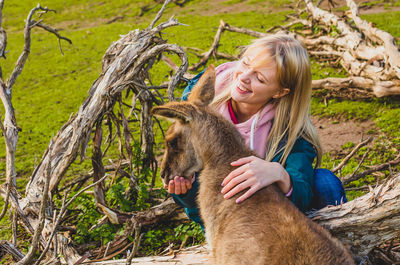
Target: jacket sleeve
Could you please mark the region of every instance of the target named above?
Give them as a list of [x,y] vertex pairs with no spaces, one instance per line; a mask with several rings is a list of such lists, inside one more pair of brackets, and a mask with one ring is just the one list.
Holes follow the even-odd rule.
[[199,185],[197,178],[197,173],[196,176],[195,180],[192,184],[192,187],[186,194],[182,195],[171,194],[171,195],[175,202],[176,203],[184,208],[185,212],[189,218],[191,220],[199,224],[204,232],[204,225],[202,220],[201,219],[199,209],[196,201]]
[[192,188],[185,194],[181,195],[171,194],[171,195],[176,203],[181,206],[185,208],[196,208],[197,206],[196,199],[198,191],[199,185],[197,179],[197,177],[194,182],[192,184]]
[[290,198],[295,205],[303,212],[307,211],[309,208],[313,197],[314,175],[314,169],[312,164],[316,155],[316,153],[311,143],[310,143],[302,138],[299,138],[295,143],[291,152],[288,157],[286,161],[285,168],[290,176],[293,186],[293,190]]

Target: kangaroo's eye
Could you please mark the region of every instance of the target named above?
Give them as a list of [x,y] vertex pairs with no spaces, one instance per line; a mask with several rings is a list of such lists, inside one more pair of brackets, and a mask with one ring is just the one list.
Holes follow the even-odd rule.
[[178,147],[178,138],[175,138],[167,142],[168,147],[172,148],[173,149],[177,149]]

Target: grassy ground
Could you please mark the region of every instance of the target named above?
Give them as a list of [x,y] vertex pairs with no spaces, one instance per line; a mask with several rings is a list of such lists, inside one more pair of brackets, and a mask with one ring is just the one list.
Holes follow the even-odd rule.
[[[101,57],[112,42],[118,39],[120,35],[134,29],[147,27],[161,5],[153,5],[154,1],[108,1],[48,0],[41,1],[41,5],[57,10],[57,13],[50,13],[43,16],[45,23],[57,28],[61,34],[71,39],[74,44],[63,43],[63,57],[60,53],[56,37],[40,29],[34,29],[32,33],[32,47],[31,54],[20,77],[13,88],[13,101],[18,125],[22,130],[19,135],[16,158],[18,189],[23,190],[35,165],[40,159],[51,138],[78,108],[85,98],[92,83],[101,73]],[[231,24],[261,31],[272,26],[284,23],[285,15],[290,12],[289,5],[295,4],[289,0],[273,1],[239,0],[217,1],[206,1],[194,0],[188,2],[183,8],[170,4],[162,20],[175,14],[179,21],[190,26],[182,26],[166,30],[164,37],[171,43],[200,48],[206,50],[211,44],[221,18]],[[373,120],[377,126],[370,129],[376,131],[378,137],[365,164],[370,165],[386,162],[397,154],[400,143],[399,123],[400,119],[399,100],[388,98],[365,101],[344,101],[330,100],[328,107],[318,98],[314,98],[312,104],[312,114],[323,117],[330,117],[337,121],[348,119],[358,121]],[[24,21],[30,9],[37,5],[37,1],[26,0],[24,1],[5,1],[3,16],[3,26],[8,35],[7,58],[0,61],[4,78],[8,76],[23,48],[23,33]],[[400,11],[391,12],[383,11],[362,16],[396,37],[400,37]],[[222,36],[220,52],[238,54],[237,46],[249,44],[251,37],[227,32]],[[343,76],[345,72],[330,68],[313,60],[312,70],[314,79],[330,76]],[[67,174],[72,177],[90,168],[90,160],[73,165]],[[0,143],[0,184],[5,181],[5,162],[4,139]],[[329,153],[324,156],[323,166],[329,168],[344,156]],[[351,173],[357,165],[357,161],[367,149],[362,149],[356,157],[343,169],[343,174]],[[166,67],[161,64],[153,72],[155,83],[165,79]],[[9,239],[8,219],[3,219],[0,223],[0,239]],[[373,176],[351,184],[357,186],[375,181]],[[354,143],[347,143],[342,147],[345,152],[350,150]],[[348,194],[350,198],[360,195],[361,191]],[[190,63],[194,63],[198,59],[189,54]],[[141,9],[148,4],[143,16],[139,16]],[[225,61],[210,61],[216,65]],[[148,238],[158,236],[151,233]],[[111,23],[107,23],[116,18],[120,18]],[[392,2],[386,3],[390,8]]]

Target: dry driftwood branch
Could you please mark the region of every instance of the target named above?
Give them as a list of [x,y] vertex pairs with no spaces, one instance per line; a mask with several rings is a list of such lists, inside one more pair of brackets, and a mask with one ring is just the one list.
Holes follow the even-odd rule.
[[[94,174],[93,170],[92,170],[87,173],[67,183],[62,187],[58,189],[58,191],[62,191],[69,188],[74,186],[75,185],[80,184],[80,186],[84,184],[87,180],[91,178]],[[106,174],[106,172],[114,171],[118,170],[119,167],[125,167],[129,165],[129,161],[127,160],[122,160],[119,165],[114,163],[109,165],[104,166],[104,170]]]
[[293,26],[299,24],[306,25],[304,26],[312,27],[312,23],[309,21],[305,19],[303,19],[293,18],[294,20],[290,22],[285,25],[277,25],[273,26],[265,31],[268,33],[270,33],[277,29],[288,30]]
[[9,254],[13,257],[14,261],[18,261],[17,262],[24,258],[24,254],[19,251],[15,246],[15,245],[10,242],[3,240],[1,240],[0,243],[0,258],[5,254],[3,253],[7,253]]
[[[382,97],[384,96],[400,94],[400,80],[393,79],[375,78],[368,76],[351,76],[346,78],[329,78],[318,80],[313,80],[312,85],[314,90],[329,90],[331,95],[342,98],[358,98],[361,94],[361,98],[370,98],[374,96]],[[348,49],[356,47],[361,41],[352,44],[347,42],[348,35],[344,34],[337,38],[326,36],[324,35],[318,38],[305,38],[296,34],[294,36],[304,42],[307,46],[310,53],[320,56],[326,56],[340,58],[345,69],[352,75],[351,68],[354,61],[357,66],[353,71],[357,71],[357,75],[367,68],[377,70],[375,66],[369,65],[373,62],[358,63],[351,53],[341,50],[333,50],[335,46]],[[228,24],[222,21],[221,24],[225,24],[223,28],[220,26],[221,32],[228,31],[245,34],[258,38],[269,35],[268,34],[251,30],[244,28],[239,28]],[[383,49],[378,47],[370,56],[369,52],[373,49],[365,45],[358,49],[356,56],[371,60],[372,55],[381,53]],[[330,19],[341,25],[341,29],[346,33],[351,32],[352,28],[333,14]],[[217,53],[216,48],[212,47],[207,53],[199,55],[203,58],[192,67],[196,67],[202,63],[204,64],[208,59],[210,55],[210,51]],[[330,13],[317,8],[316,9],[321,11],[321,17]],[[214,39],[215,40],[220,38],[220,34],[218,31]],[[323,47],[327,50],[321,50],[315,51],[314,48],[320,48]],[[360,36],[360,35],[353,31],[353,35]],[[379,56],[374,58],[380,58]]]
[[360,161],[357,166],[353,171],[351,175],[352,176],[354,176],[359,169],[362,164],[369,153],[370,149],[369,147],[366,152],[363,155]]
[[[157,54],[166,51],[179,52],[184,64],[180,68],[180,72],[184,71],[187,66],[187,61],[183,51],[180,50],[176,45],[162,44],[157,45],[151,48],[150,46],[156,35],[163,29],[170,26],[179,25],[176,21],[171,20],[149,31],[133,31],[123,37],[109,48],[104,58],[103,72],[90,89],[89,96],[81,107],[78,113],[67,122],[54,138],[54,152],[56,156],[52,164],[53,172],[52,180],[50,186],[51,191],[56,188],[64,173],[70,164],[75,159],[80,144],[93,127],[95,121],[99,119],[114,104],[113,97],[125,88],[124,84],[125,80],[134,79],[148,59]],[[43,168],[49,161],[46,153],[32,176],[30,183],[27,186],[27,197],[30,202],[35,201],[36,198],[41,196],[41,189],[37,185],[40,181],[43,175]],[[173,98],[173,88],[180,76],[176,76],[171,80],[169,89],[171,97]]]
[[134,230],[135,232],[134,245],[130,254],[127,255],[127,258],[126,265],[131,265],[132,262],[132,258],[135,257],[135,256],[140,245],[141,240],[144,234],[141,233],[141,225],[136,223],[135,224]]
[[[194,71],[195,71],[200,67],[206,64],[211,55],[214,55],[215,57],[219,57],[231,60],[235,60],[238,59],[237,57],[232,55],[221,53],[217,51],[222,33],[226,30],[228,31],[246,34],[255,37],[262,37],[268,35],[268,34],[258,32],[243,28],[239,28],[234,26],[231,26],[222,20],[220,20],[220,24],[218,28],[212,44],[210,48],[207,52],[200,54],[196,54],[196,56],[201,57],[199,61],[195,64],[190,67],[189,70]],[[190,49],[196,49],[194,48],[187,48]]]
[[373,138],[374,137],[369,137],[369,138],[363,141],[362,141],[354,147],[352,151],[342,160],[338,166],[334,167],[331,171],[334,173],[341,169],[348,161],[351,157],[353,157],[356,152],[362,147],[372,142]]
[[389,168],[392,166],[394,166],[400,164],[400,155],[395,158],[395,159],[385,163],[378,165],[373,166],[367,170],[364,171],[358,174],[353,175],[353,174],[349,176],[345,176],[342,180],[343,185],[346,185],[353,181],[357,180],[370,174],[374,172],[381,171]]
[[230,25],[223,21],[222,21],[224,25],[224,30],[225,30],[233,32],[245,34],[258,38],[264,37],[268,35],[268,34],[255,31],[244,28],[241,28]]
[[221,21],[216,34],[214,38],[214,40],[209,50],[209,51],[204,54],[203,58],[201,58],[199,62],[189,68],[189,70],[194,71],[205,64],[206,64],[210,56],[215,52],[218,47],[221,35],[225,28],[225,23],[222,19]]
[[[22,265],[31,264],[37,249],[38,249],[39,240],[41,236],[41,234],[45,224],[45,211],[46,209],[49,196],[49,185],[51,176],[50,171],[50,165],[48,165],[46,173],[45,186],[44,192],[41,203],[41,208],[40,208],[38,224],[36,228],[35,227],[35,232],[33,236],[32,242],[28,252],[24,258],[15,264],[18,265]],[[49,155],[51,158],[52,152],[53,144],[51,141],[49,148]]]
[[[178,66],[168,57],[163,54],[161,57],[161,61],[162,59],[172,70],[176,72],[178,70]],[[185,73],[183,76],[184,78],[189,79],[193,78],[195,75],[189,73]],[[162,101],[163,99],[163,97],[159,97],[161,98]],[[166,102],[162,102],[163,105]],[[184,49],[186,48],[184,47],[183,47]]]
[[388,61],[390,65],[395,72],[399,80],[400,78],[400,53],[398,48],[395,44],[394,37],[390,34],[382,30],[376,28],[372,26],[372,24],[360,18],[358,12],[358,7],[356,3],[352,0],[347,0],[346,2],[348,7],[349,7],[351,12],[345,14],[351,14],[350,18],[352,18],[357,28],[361,30],[364,35],[374,41],[380,44],[384,43],[383,44],[385,52],[387,55]]
[[[0,214],[0,220],[4,217],[7,211],[10,197],[11,191],[16,185],[14,184],[15,180],[15,173],[12,175],[13,169],[12,171],[13,167],[15,172],[15,165],[14,167],[12,163],[9,167],[10,171],[8,176],[6,171],[7,176],[6,181],[6,187],[5,185],[6,190],[6,194],[4,200],[4,206]],[[13,147],[11,143],[7,140],[6,141],[6,146],[10,146],[8,147],[10,151],[9,154],[9,158],[12,162],[12,158],[15,152],[15,147],[13,150]],[[0,126],[2,133],[5,137],[7,136],[7,132],[0,118]],[[0,81],[1,90],[3,90],[3,83]],[[2,92],[0,92],[0,95],[2,95]]]
[[[45,256],[50,247],[53,238],[57,231],[57,229],[68,208],[75,200],[78,197],[84,192],[89,189],[103,182],[109,175],[104,175],[101,179],[82,189],[66,202],[67,196],[66,192],[63,201],[62,206],[57,217],[55,221],[52,225],[52,229],[51,233],[49,233],[47,242],[45,247],[43,251],[38,259],[35,264],[40,264],[40,262]],[[61,253],[67,254],[70,256],[64,257],[67,264],[73,263],[82,257],[76,253],[78,252],[70,246],[67,238],[61,235],[57,235],[56,242],[60,241],[61,245]]]
[[[215,50],[214,51],[214,55],[217,59],[220,58],[230,60],[237,60],[240,58],[237,56],[228,54],[219,52]],[[201,58],[205,57],[207,54],[207,52],[203,52],[199,49],[194,47],[184,47],[184,49],[188,51],[198,57]],[[201,54],[200,54],[196,52],[201,52]]]
[[[30,11],[25,24],[24,33],[24,46],[23,51],[18,59],[14,68],[7,81],[4,82],[1,75],[0,86],[0,97],[3,103],[5,110],[4,125],[2,125],[3,134],[5,138],[6,148],[6,181],[7,189],[4,208],[0,214],[0,220],[3,218],[7,210],[11,190],[13,186],[16,186],[15,159],[15,151],[18,140],[18,129],[14,110],[11,99],[12,97],[12,88],[16,80],[21,73],[25,65],[27,59],[30,53],[31,41],[31,29],[39,24],[32,21],[32,18],[35,13],[40,10],[47,12],[51,10],[47,8],[42,8],[39,3],[38,6],[34,8]],[[2,12],[4,0],[0,1],[0,32],[2,40],[0,47],[0,55],[4,56],[4,52],[6,48],[6,34],[4,30],[1,26]],[[58,34],[59,38],[69,39],[63,37]],[[47,30],[51,29],[48,25]]]
[[12,235],[11,242],[13,245],[17,245],[17,238],[18,220],[18,216],[15,212],[10,209],[10,213],[9,217],[12,222],[11,226],[12,228]]
[[351,77],[341,78],[328,78],[317,80],[312,80],[312,86],[313,90],[318,90],[327,89],[339,95],[343,92],[343,97],[346,98],[346,93],[352,88],[367,93],[366,96],[371,98],[370,94],[374,94],[379,97],[393,95],[397,94],[397,90],[400,85],[400,80],[390,80],[382,81],[356,76]]
[[[358,10],[356,5],[352,0],[348,0],[347,3],[351,10],[348,14],[355,22],[358,29],[353,27],[345,20],[330,12],[324,10],[314,5],[311,0],[305,0],[307,10],[311,14],[313,21],[318,23],[318,28],[323,28],[329,31],[332,25],[338,30],[339,35],[335,37],[326,35],[322,33],[318,36],[309,29],[309,36],[304,37],[295,33],[295,37],[304,42],[311,54],[318,56],[328,57],[335,61],[339,60],[342,66],[351,75],[347,78],[328,78],[320,80],[313,80],[313,88],[316,90],[324,89],[329,90],[328,94],[340,98],[370,98],[374,96],[379,97],[400,94],[400,80],[399,76],[400,54],[399,49],[394,42],[394,38],[388,33],[375,28],[358,16]],[[258,38],[266,36],[269,34],[232,26],[222,21],[209,51],[203,54],[196,54],[201,58],[199,62],[192,66],[191,70],[196,69],[205,63],[212,54],[216,55],[220,36],[223,31],[230,31],[249,35]],[[312,23],[307,20],[297,18],[285,26],[280,26],[270,29],[270,32],[276,28],[288,29],[294,25],[300,23],[312,29]],[[376,41],[377,45],[373,46],[368,43],[362,38],[362,34]],[[294,33],[285,32],[289,35]]]
[[[39,24],[37,23],[32,21],[32,17],[37,11],[41,10],[45,12],[52,11],[46,7],[42,7],[39,3],[37,6],[30,11],[26,20],[24,31],[24,41],[25,39],[23,51],[17,61],[16,65],[9,78],[7,82],[7,86],[9,90],[11,90],[17,78],[21,73],[25,64],[26,61],[30,53],[31,41],[31,32],[32,26],[36,26]],[[59,35],[57,35],[58,38],[62,37]],[[48,30],[45,26],[44,29]],[[50,30],[49,31],[53,33],[55,33]],[[63,38],[67,40],[68,39],[63,37]],[[70,39],[69,42],[71,42]]]
[[[372,80],[365,83],[373,83],[385,82],[385,85],[377,87],[373,86],[373,92],[377,97],[400,94],[399,77],[399,64],[400,53],[394,43],[393,38],[390,34],[380,31],[378,35],[373,27],[368,26],[367,22],[359,18],[357,6],[352,0],[348,0],[347,3],[351,10],[351,17],[355,22],[357,29],[352,28],[346,21],[331,13],[314,6],[311,0],[305,0],[306,6],[313,19],[322,25],[329,26],[334,25],[338,30],[340,35],[336,38],[324,36],[313,39],[306,39],[305,43],[309,46],[313,46],[318,43],[330,44],[330,46],[339,49],[343,51],[340,61],[342,65],[351,76],[358,76]],[[365,34],[375,40],[382,37],[380,42],[384,45],[369,45],[362,37],[362,33]],[[393,82],[390,86],[387,82]]]
[[53,28],[48,25],[44,24],[39,21],[37,22],[34,20],[32,20],[32,24],[35,26],[39,27],[49,32],[54,34],[58,38],[59,48],[62,55],[63,55],[62,47],[61,44],[61,40],[64,40],[71,44],[72,44],[72,41],[68,38],[60,35],[57,30]]
[[[118,100],[119,101],[120,113],[121,122],[123,130],[123,136],[125,149],[127,153],[130,164],[129,162],[130,171],[132,171],[133,154],[132,151],[132,142],[134,138],[129,130],[129,125],[124,113],[122,100],[121,95]],[[149,152],[145,153],[148,154],[148,153]]]
[[166,0],[163,4],[162,8],[160,9],[155,18],[150,24],[148,28],[148,30],[151,30],[154,26],[156,22],[160,19],[167,5],[171,0]]
[[[26,227],[33,234],[33,227],[37,227],[39,221],[37,217],[40,211],[40,205],[45,187],[46,168],[50,165],[51,170],[50,193],[56,191],[59,183],[68,167],[77,157],[80,146],[84,149],[94,124],[114,105],[116,96],[127,87],[130,81],[141,82],[147,75],[144,71],[153,58],[164,52],[177,53],[183,63],[170,81],[167,92],[170,100],[174,100],[173,89],[187,68],[187,60],[185,52],[178,46],[165,43],[158,35],[163,29],[181,24],[175,20],[171,19],[154,27],[141,31],[137,30],[132,31],[110,46],[103,58],[103,72],[90,89],[88,97],[81,107],[78,113],[71,118],[61,129],[54,138],[54,155],[50,158],[48,148],[44,154],[39,164],[35,169],[26,188],[26,197],[19,199],[13,195],[12,208],[18,211]],[[64,235],[58,234],[57,239],[59,250],[66,263],[73,263],[81,258],[71,246],[69,241]],[[50,238],[54,236],[58,222],[46,225],[46,231],[52,231]],[[49,237],[50,233],[44,231],[42,237],[46,240],[41,240],[42,248],[50,243]],[[19,60],[20,63],[25,62],[27,54],[23,53]],[[14,71],[11,80],[15,80],[20,72]],[[33,14],[33,10],[28,17],[29,22]],[[64,212],[60,210],[59,217],[63,216]],[[51,208],[49,215],[53,216]],[[42,9],[38,6],[35,10]]]
[[[93,182],[95,182],[104,177],[105,173],[104,167],[102,161],[102,153],[101,149],[102,135],[102,129],[101,125],[102,121],[101,119],[97,124],[95,134],[93,140],[93,152],[92,156],[93,176]],[[105,190],[104,183],[102,182],[95,186],[94,187],[94,193],[95,201],[98,203],[106,205],[105,198]]]
[[173,199],[170,198],[157,205],[150,208],[150,209],[137,212],[129,213],[123,213],[116,210],[111,209],[104,205],[97,205],[102,208],[103,213],[107,216],[111,223],[118,224],[123,224],[127,222],[127,220],[132,219],[132,222],[140,224],[142,227],[154,224],[162,220],[167,220],[171,218],[171,216],[178,214],[181,207],[174,203]]
[[[19,218],[22,222],[22,224],[27,232],[31,234],[32,235],[34,234],[34,230],[30,220],[29,220],[25,214],[22,210],[19,203],[18,198],[20,197],[14,187],[13,186],[12,190],[9,195],[9,202],[11,206],[12,209],[18,214]],[[0,194],[5,200],[7,192],[7,191],[4,186],[0,186]],[[41,242],[44,243],[44,242],[45,241]]]
[[141,145],[142,150],[146,156],[143,162],[143,166],[151,168],[154,170],[156,167],[156,162],[153,150],[154,142],[155,144],[153,129],[153,122],[152,117],[150,112],[153,104],[151,93],[149,90],[145,89],[138,97],[141,104],[140,119],[140,123],[141,139],[142,147]]
[[[4,4],[4,0],[0,0],[0,59],[2,56],[5,60],[6,57],[5,56],[6,51],[5,51],[7,44],[7,36],[5,31],[2,26],[2,12]],[[2,78],[1,69],[0,67],[0,78]]]
[[[92,257],[96,257],[91,261],[104,261],[109,259],[123,252],[127,249],[132,245],[133,245],[131,254],[128,249],[127,260],[128,262],[130,254],[132,259],[137,251],[141,240],[144,234],[140,233],[141,229],[141,225],[134,220],[128,220],[126,223],[126,228],[123,235],[117,235],[114,240],[108,243],[107,245],[91,251],[90,254]],[[134,233],[134,239],[131,243],[129,239]]]
[[[205,264],[209,264],[210,259],[209,250],[207,245],[201,245],[199,246],[195,246],[189,247],[183,250],[176,253],[172,253],[172,255],[164,256],[155,256],[132,258],[132,264],[151,265],[157,264],[170,265],[174,265]],[[127,260],[125,259],[120,259],[118,260],[113,260],[98,262],[89,262],[85,264],[89,265],[125,265]]]

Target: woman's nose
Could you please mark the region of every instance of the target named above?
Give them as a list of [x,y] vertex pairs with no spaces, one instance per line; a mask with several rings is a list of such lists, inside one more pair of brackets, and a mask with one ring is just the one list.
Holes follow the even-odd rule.
[[249,69],[245,69],[245,71],[244,69],[240,75],[239,74],[239,79],[241,82],[248,83],[250,82],[250,78],[251,70]]

